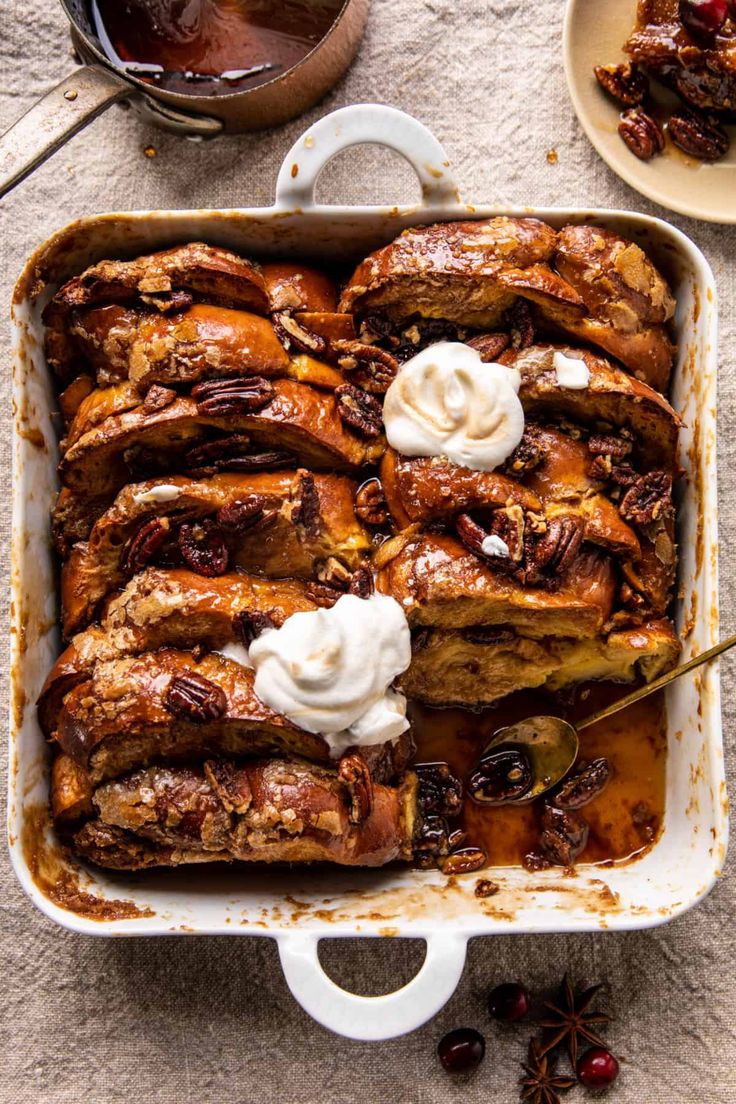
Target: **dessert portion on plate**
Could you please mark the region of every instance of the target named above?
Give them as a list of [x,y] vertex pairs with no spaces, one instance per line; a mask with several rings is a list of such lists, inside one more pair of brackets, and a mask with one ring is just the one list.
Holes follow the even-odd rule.
[[[679,419],[665,398],[674,351],[667,328],[675,305],[665,280],[640,247],[596,226],[551,227],[535,219],[497,218],[413,228],[362,261],[339,289],[331,275],[297,263],[262,264],[198,242],[134,260],[100,262],[64,285],[45,308],[47,359],[58,379],[65,430],[52,532],[61,563],[62,630],[67,642],[42,691],[38,717],[53,746],[52,805],[55,822],[79,856],[102,866],[124,869],[224,860],[379,866],[400,859],[453,871],[479,868],[486,857],[461,828],[464,780],[448,768],[452,747],[430,764],[415,761],[423,708],[453,706],[472,724],[477,711],[534,688],[555,696],[592,681],[651,680],[676,663],[680,646],[668,614],[677,564],[672,497]],[[554,793],[538,811],[541,824],[578,842],[543,854],[539,862],[572,862],[586,844],[580,813],[556,806]]]
[[674,91],[680,97],[681,105],[667,115],[666,130],[674,144],[696,161],[715,162],[726,156],[730,147],[730,137],[723,124],[736,118],[736,4],[731,0],[639,0],[635,27],[624,46],[630,64],[596,66],[595,75],[602,88],[623,108],[619,132],[629,149],[642,160],[648,160],[665,149],[666,141],[661,109],[651,99],[647,73]]

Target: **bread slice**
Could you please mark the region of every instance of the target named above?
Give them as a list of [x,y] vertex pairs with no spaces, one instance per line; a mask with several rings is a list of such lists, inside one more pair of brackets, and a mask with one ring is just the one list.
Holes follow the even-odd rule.
[[222,759],[205,762],[203,767],[152,768],[97,788],[93,800],[99,815],[80,830],[74,838],[76,852],[98,865],[121,869],[217,860],[305,863],[321,861],[350,866],[381,866],[396,859],[410,859],[417,817],[416,776],[409,772],[398,788],[373,784],[365,814],[355,822],[353,793],[338,773],[299,763],[276,760],[238,764]]
[[[298,472],[269,472],[250,475],[225,474],[197,480],[176,476],[126,485],[109,509],[96,520],[87,542],[75,544],[61,571],[63,630],[67,637],[88,623],[101,600],[124,584],[140,567],[133,552],[143,530],[153,518],[165,527],[169,561],[177,553],[176,536],[183,526],[207,519],[226,540],[229,551],[227,571],[238,569],[271,577],[316,579],[331,557],[352,574],[371,548],[371,537],[354,513],[356,484],[345,476],[312,474],[303,469]],[[251,504],[256,512],[241,530],[229,528],[228,518],[244,504]],[[144,564],[156,563],[153,555]]]
[[400,679],[401,687],[407,695],[433,705],[489,706],[507,695],[521,689],[538,688],[554,691],[579,683],[603,679],[620,682],[630,682],[640,678],[648,682],[675,666],[680,652],[680,644],[669,621],[662,619],[588,638],[573,639],[556,636],[533,639],[515,632],[513,626],[502,626],[495,632],[481,625],[462,630],[424,630],[418,640],[410,668]]
[[276,380],[270,383],[269,402],[252,412],[208,413],[194,397],[178,397],[163,408],[150,410],[143,404],[101,418],[90,416],[90,407],[114,403],[115,387],[91,394],[81,405],[69,431],[68,446],[59,467],[62,485],[92,500],[114,495],[130,478],[136,462],[135,454],[144,454],[144,463],[157,472],[176,471],[185,475],[193,465],[191,450],[216,438],[236,435],[247,438],[246,454],[272,450],[293,455],[299,464],[318,470],[350,472],[379,459],[385,444],[383,436],[363,438],[343,423],[338,412],[338,402],[333,395],[290,380]]
[[520,633],[537,638],[553,635],[562,637],[583,638],[598,635],[612,613],[617,583],[615,569],[609,557],[583,548],[557,580],[557,589],[552,590],[539,586],[524,586],[512,577],[488,566],[454,537],[446,534],[424,533],[412,538],[378,573],[377,586],[381,592],[392,596],[402,605],[412,626],[423,625],[446,628],[461,628],[474,625],[513,625]]

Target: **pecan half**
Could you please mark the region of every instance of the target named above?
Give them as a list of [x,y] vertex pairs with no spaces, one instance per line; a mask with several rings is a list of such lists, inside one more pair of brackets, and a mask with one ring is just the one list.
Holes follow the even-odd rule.
[[252,792],[246,770],[229,760],[208,760],[203,763],[203,772],[208,782],[228,813],[245,814],[252,803]]
[[462,810],[463,790],[461,781],[452,773],[448,764],[444,762],[430,762],[415,765],[414,770],[418,779],[417,802],[420,809],[424,814],[435,813],[445,816],[455,816]]
[[370,439],[380,436],[382,428],[382,408],[379,402],[366,392],[350,384],[343,384],[336,388],[334,393],[337,401],[337,410],[342,421],[359,435],[365,438]]
[[202,521],[183,524],[179,531],[178,541],[180,550],[186,564],[191,570],[205,577],[215,577],[224,574],[227,570],[229,559],[229,551],[221,528],[212,519],[203,519]]
[[545,574],[562,573],[568,568],[576,556],[582,543],[584,527],[582,522],[579,518],[569,515],[549,519],[546,532],[531,545],[528,551],[527,581],[532,583],[540,581]]
[[146,414],[163,409],[169,405],[177,398],[176,391],[154,383],[148,390],[142,404],[142,409]]
[[516,349],[523,350],[534,344],[536,334],[529,305],[522,299],[517,299],[505,313],[505,320],[510,329],[512,346]]
[[303,326],[287,311],[281,311],[274,314],[272,318],[273,327],[279,339],[287,351],[294,350],[301,353],[316,356],[322,356],[327,348],[327,342],[323,337],[308,330]]
[[388,518],[388,512],[381,482],[376,476],[365,481],[358,489],[355,500],[355,515],[366,524],[373,526],[380,526],[386,523]]
[[316,573],[319,582],[339,591],[346,592],[352,580],[352,572],[336,557],[331,556],[318,565]]
[[274,470],[294,466],[294,457],[290,453],[282,451],[271,451],[249,454],[250,441],[246,435],[234,434],[212,440],[191,449],[186,453],[185,460],[189,475],[200,477],[223,471],[247,472],[265,470]]
[[609,481],[620,487],[631,486],[639,477],[637,472],[627,464],[613,464],[610,456],[596,455],[588,469],[592,478],[603,481]]
[[449,849],[449,829],[446,820],[441,816],[432,814],[418,817],[414,832],[413,847],[414,855],[420,866],[433,865],[432,859],[438,856],[448,855]]
[[186,675],[173,677],[170,681],[164,696],[164,703],[169,712],[184,719],[199,723],[216,720],[226,712],[227,700],[223,690],[208,679],[195,673],[190,673]]
[[396,377],[399,367],[399,361],[388,352],[377,346],[349,340],[333,340],[330,346],[331,353],[336,356],[338,365],[348,377],[350,382],[368,392],[379,394],[384,393]]
[[206,381],[195,386],[191,393],[197,404],[198,413],[205,415],[234,415],[251,413],[260,410],[271,402],[275,394],[273,385],[264,378],[255,376],[249,377]]
[[244,610],[239,612],[233,617],[232,626],[234,634],[239,642],[247,649],[253,641],[265,631],[276,627],[272,618],[264,612]]
[[540,840],[543,856],[554,864],[566,867],[572,866],[587,844],[589,829],[587,823],[575,811],[565,811],[545,802],[542,817],[542,832]]
[[[466,547],[486,562],[504,571],[514,571],[518,565],[524,552],[523,534],[524,530],[523,512],[518,505],[495,511],[492,517],[490,532],[486,530],[468,514],[459,514],[455,523],[457,536]],[[508,555],[499,555],[493,552],[483,550],[484,541],[491,536],[498,536],[508,547]]]
[[298,485],[295,497],[296,505],[292,515],[292,519],[297,527],[299,533],[310,539],[316,539],[319,535],[321,528],[321,515],[319,494],[316,487],[314,475],[309,471],[302,469],[298,473]]
[[635,107],[623,113],[618,128],[618,132],[626,145],[636,157],[642,160],[649,160],[664,149],[665,139],[662,129],[656,120],[639,107]]
[[672,477],[668,472],[656,470],[638,478],[627,491],[619,505],[619,510],[623,519],[638,525],[646,525],[669,513],[672,509]]
[[629,455],[633,448],[633,442],[622,437],[600,434],[591,434],[587,442],[588,450],[595,455],[605,455],[617,460],[621,460]]
[[667,125],[671,140],[684,152],[701,161],[711,163],[719,160],[727,154],[730,147],[730,141],[728,135],[715,119],[688,108],[682,108],[672,114]]
[[532,784],[532,774],[530,762],[525,754],[512,748],[494,751],[483,757],[468,779],[468,791],[472,799],[481,804],[497,805],[516,800],[523,796]]
[[266,500],[264,495],[255,493],[228,503],[219,509],[216,515],[216,524],[226,532],[239,535],[253,528],[263,519]]
[[462,874],[476,871],[484,867],[487,862],[487,856],[482,849],[475,847],[468,847],[453,852],[446,857],[442,858],[439,864],[443,874],[448,876]]
[[373,784],[368,766],[359,754],[344,755],[338,766],[338,777],[347,787],[350,797],[350,806],[349,819],[352,824],[360,824],[369,817],[373,806]]
[[609,761],[602,757],[594,760],[574,775],[566,779],[559,788],[552,799],[552,803],[558,808],[569,811],[578,809],[586,805],[599,795],[605,788],[611,778],[611,770]]
[[649,82],[645,74],[641,72],[636,64],[625,63],[594,67],[594,74],[600,86],[615,100],[623,105],[631,107],[643,103],[649,91]]
[[121,569],[126,574],[132,574],[146,567],[160,551],[166,542],[170,534],[170,525],[168,517],[150,519],[144,522],[135,535],[129,539],[123,551],[121,559]]
[[519,444],[506,461],[504,468],[507,474],[516,477],[521,477],[540,466],[546,455],[545,450],[541,442],[538,428],[532,424],[527,424]]
[[348,593],[363,599],[368,598],[374,592],[375,586],[372,572],[368,566],[362,565],[356,569],[351,578],[348,588]]
[[305,590],[307,595],[315,604],[321,608],[331,608],[338,600],[343,595],[344,591],[325,583],[321,583],[313,580],[305,582]]
[[469,339],[466,344],[478,351],[482,362],[486,363],[495,362],[497,358],[511,343],[511,338],[510,334],[502,333],[490,333],[488,334],[481,334]]

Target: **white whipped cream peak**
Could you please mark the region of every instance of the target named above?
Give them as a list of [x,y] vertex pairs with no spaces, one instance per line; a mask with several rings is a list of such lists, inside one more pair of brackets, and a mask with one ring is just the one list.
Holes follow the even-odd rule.
[[559,350],[555,350],[553,357],[553,367],[555,371],[557,382],[560,387],[571,389],[584,389],[588,387],[590,379],[590,372],[584,360],[579,357],[570,357]]
[[518,395],[520,377],[517,371],[495,363],[483,363],[479,353],[470,346],[457,342],[443,342],[428,347],[404,364],[385,395],[384,420],[389,445],[407,456],[445,456],[455,463],[475,470],[492,471],[504,462],[520,442],[524,429],[524,414]]
[[481,550],[484,555],[500,557],[510,557],[510,550],[508,544],[503,539],[496,535],[488,535],[482,540]]
[[132,497],[135,504],[141,505],[162,503],[177,499],[182,493],[182,488],[171,484],[160,484],[146,491],[134,492]]
[[322,735],[336,758],[349,746],[373,745],[396,739],[408,728],[405,696],[390,687],[395,678],[408,668],[411,658],[410,632],[402,606],[391,597],[375,594],[366,599],[344,594],[331,608],[293,614],[280,628],[265,631],[251,643],[248,656],[256,672],[254,688],[259,699],[307,731]]

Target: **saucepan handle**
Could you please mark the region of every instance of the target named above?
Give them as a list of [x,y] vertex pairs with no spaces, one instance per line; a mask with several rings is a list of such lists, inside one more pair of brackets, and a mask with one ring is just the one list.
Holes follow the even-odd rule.
[[129,96],[133,90],[130,84],[99,66],[83,66],[51,90],[0,136],[0,198],[9,191],[70,138],[114,102]]
[[323,970],[318,957],[319,936],[306,932],[294,933],[286,932],[278,938],[280,959],[286,981],[295,999],[312,1018],[336,1034],[359,1041],[380,1041],[396,1037],[415,1030],[434,1016],[452,996],[461,978],[465,962],[467,939],[456,933],[435,933],[426,938],[427,948],[425,961],[417,974],[407,985],[389,994],[365,997],[347,992],[332,981]]
[[441,144],[423,124],[411,116],[393,107],[375,104],[358,104],[339,109],[322,118],[297,140],[283,162],[276,184],[276,207],[287,210],[315,208],[314,192],[318,176],[329,161],[341,151],[358,144],[378,144],[392,149],[404,157],[414,169],[421,185],[423,206],[441,206],[456,205],[459,201],[457,185],[452,174],[449,160]]

